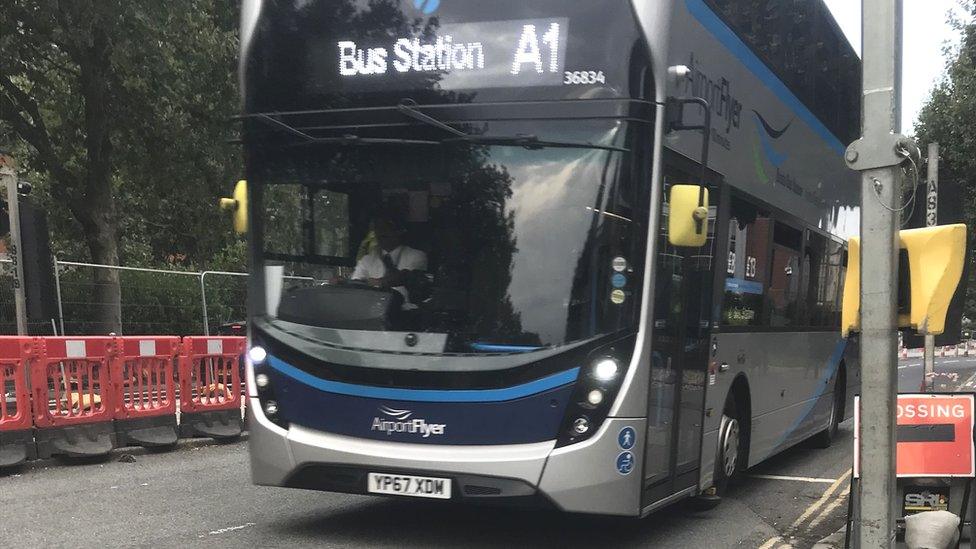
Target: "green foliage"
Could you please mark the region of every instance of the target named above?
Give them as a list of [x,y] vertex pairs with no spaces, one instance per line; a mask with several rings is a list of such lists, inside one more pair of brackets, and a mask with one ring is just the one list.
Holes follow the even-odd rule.
[[[101,261],[89,239],[114,239],[120,246],[118,259],[121,263],[143,265],[173,262],[204,264],[235,240],[214,204],[241,174],[238,149],[226,141],[234,136],[231,118],[238,110],[236,71],[238,2],[215,0],[71,0],[8,0],[0,12],[0,131],[0,146],[16,152],[43,205],[48,209],[55,251],[63,258]],[[108,189],[111,201],[100,204],[92,198],[93,190],[104,187]],[[87,225],[100,216],[107,222],[107,230],[94,231]],[[103,130],[107,137],[105,145],[94,142]],[[106,164],[103,178],[96,169],[95,162]],[[83,212],[85,205],[95,206],[97,211]]]
[[[976,178],[976,134],[973,130],[976,125],[976,22],[971,19],[967,22],[956,21],[955,25],[960,33],[960,44],[957,50],[950,51],[950,60],[943,80],[936,85],[929,100],[922,108],[916,128],[918,142],[924,152],[928,143],[936,142],[940,143],[940,185],[947,183],[960,185],[962,208],[969,231],[970,255],[972,260],[976,255],[972,250],[976,239],[976,191],[972,183]],[[969,290],[966,301],[965,314],[969,319],[976,319],[976,270],[971,262],[969,268]],[[962,1],[961,5],[969,15],[976,17],[976,4]]]

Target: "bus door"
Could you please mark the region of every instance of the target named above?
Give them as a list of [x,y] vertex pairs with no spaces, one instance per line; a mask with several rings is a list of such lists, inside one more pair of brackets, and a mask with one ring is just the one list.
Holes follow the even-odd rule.
[[668,211],[668,193],[672,185],[700,181],[700,167],[686,158],[666,150],[661,220],[657,238],[657,260],[654,284],[655,294],[652,327],[651,381],[649,385],[648,427],[644,482],[644,506],[698,484],[709,345],[711,310],[715,268],[715,215],[720,194],[720,176],[709,173],[710,201],[707,242],[701,248],[677,248],[667,242]]

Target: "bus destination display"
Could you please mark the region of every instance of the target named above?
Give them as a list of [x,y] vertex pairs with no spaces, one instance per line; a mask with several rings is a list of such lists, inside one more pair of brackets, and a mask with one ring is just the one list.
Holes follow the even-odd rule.
[[405,36],[383,45],[364,45],[352,40],[337,41],[338,71],[341,78],[354,80],[425,74],[436,80],[440,89],[461,89],[495,87],[552,86],[567,84],[596,84],[600,81],[596,71],[585,71],[590,78],[582,79],[564,71],[568,23],[567,18],[446,24],[422,36]]

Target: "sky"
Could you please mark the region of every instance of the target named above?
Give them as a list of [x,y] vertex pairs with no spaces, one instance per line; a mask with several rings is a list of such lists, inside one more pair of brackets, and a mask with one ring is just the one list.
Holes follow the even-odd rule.
[[[912,132],[919,110],[927,99],[933,86],[939,82],[946,66],[946,59],[942,51],[944,46],[957,44],[958,33],[947,23],[950,10],[960,14],[957,0],[904,0],[904,36],[902,82],[903,86],[902,123],[902,132],[907,134]],[[857,52],[861,51],[861,2],[856,0],[824,0]]]

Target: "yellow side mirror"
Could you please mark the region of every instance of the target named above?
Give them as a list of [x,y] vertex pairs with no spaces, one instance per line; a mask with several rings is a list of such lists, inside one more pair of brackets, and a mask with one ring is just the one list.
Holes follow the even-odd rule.
[[244,180],[239,180],[235,186],[232,198],[221,198],[219,202],[221,209],[228,210],[233,212],[233,222],[234,230],[239,234],[246,234],[248,229],[247,187],[247,182]]
[[[682,247],[699,247],[704,245],[707,239],[708,221],[707,223],[709,199],[708,190],[695,185],[673,185],[670,190],[669,201],[668,239],[671,245]],[[702,205],[699,204],[699,196],[703,193]]]
[[[949,305],[959,285],[965,260],[966,228],[965,224],[957,224],[900,231],[900,245],[908,254],[908,272],[899,272],[899,278],[908,277],[911,290],[909,313],[898,315],[899,327],[914,328],[920,334],[938,335],[944,332]],[[845,282],[842,311],[842,333],[845,337],[851,332],[860,331],[860,281],[859,238],[851,238],[848,243],[848,264]]]

